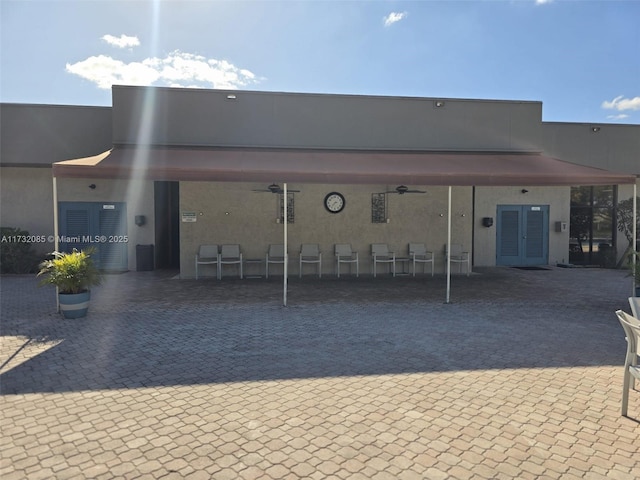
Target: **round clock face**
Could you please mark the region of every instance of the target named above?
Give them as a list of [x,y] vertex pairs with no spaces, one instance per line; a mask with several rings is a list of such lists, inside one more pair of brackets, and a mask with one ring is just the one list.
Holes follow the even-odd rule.
[[327,194],[324,200],[324,204],[326,209],[331,213],[338,213],[344,209],[345,205],[345,199],[343,195],[337,192],[332,192]]

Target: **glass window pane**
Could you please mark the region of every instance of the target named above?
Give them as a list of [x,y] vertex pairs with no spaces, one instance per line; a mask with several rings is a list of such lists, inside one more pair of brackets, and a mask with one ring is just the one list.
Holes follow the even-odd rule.
[[591,203],[591,187],[581,186],[583,187],[571,187],[571,205],[582,206],[589,206]]
[[593,205],[600,207],[613,207],[613,201],[614,197],[613,193],[614,191],[613,186],[598,186],[593,188]]

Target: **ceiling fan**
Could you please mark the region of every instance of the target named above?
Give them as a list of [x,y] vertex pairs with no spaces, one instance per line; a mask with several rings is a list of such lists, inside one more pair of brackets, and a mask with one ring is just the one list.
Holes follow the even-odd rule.
[[396,193],[401,195],[407,193],[427,193],[426,191],[416,190],[412,190],[407,187],[407,186],[403,185],[399,185],[393,190],[385,192],[386,193]]
[[[278,194],[283,194],[284,190],[278,185],[274,183],[274,184],[269,185],[266,189],[255,189],[252,191],[257,192],[264,192]],[[300,190],[291,189],[287,188],[287,193],[294,192],[300,192]]]

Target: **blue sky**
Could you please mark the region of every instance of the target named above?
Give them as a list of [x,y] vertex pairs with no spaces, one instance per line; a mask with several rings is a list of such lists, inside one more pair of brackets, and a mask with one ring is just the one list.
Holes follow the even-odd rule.
[[0,0],[1,44],[0,102],[88,105],[111,105],[110,84],[126,84],[320,93],[543,101],[544,121],[640,123],[640,0],[616,1],[513,0],[509,1],[182,1],[26,1]]

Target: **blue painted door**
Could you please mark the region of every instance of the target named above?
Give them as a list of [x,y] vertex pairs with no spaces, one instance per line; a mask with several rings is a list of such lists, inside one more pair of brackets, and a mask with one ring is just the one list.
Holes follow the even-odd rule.
[[93,257],[96,264],[100,269],[111,271],[124,271],[128,269],[128,259],[127,250],[128,240],[126,218],[126,204],[122,202],[59,202],[59,219],[60,251],[70,252],[74,248],[81,250],[92,246],[97,250]]
[[549,205],[498,205],[497,210],[496,235],[497,233],[496,260],[496,265],[523,266],[544,265],[548,264]]

